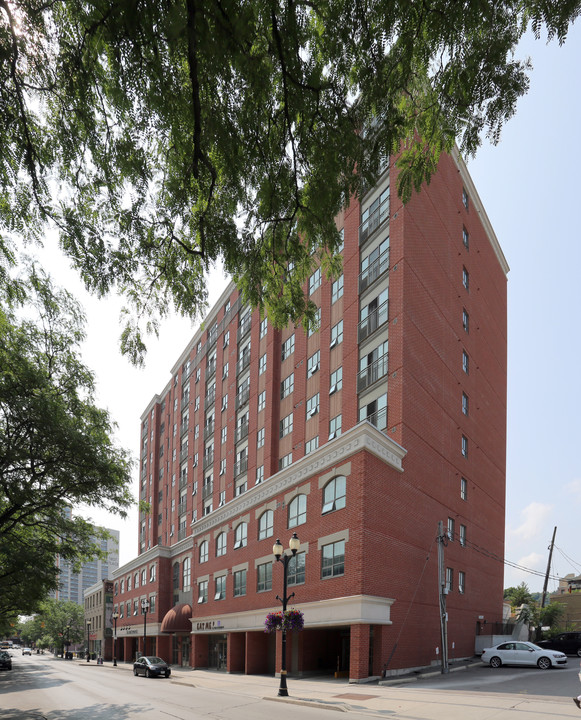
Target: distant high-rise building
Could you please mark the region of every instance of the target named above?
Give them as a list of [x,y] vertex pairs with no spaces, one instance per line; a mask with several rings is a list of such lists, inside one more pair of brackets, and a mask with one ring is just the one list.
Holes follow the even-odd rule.
[[[457,154],[443,156],[430,184],[403,206],[396,193],[397,169],[394,162],[359,201],[355,200],[335,219],[343,237],[343,274],[328,281],[317,266],[304,288],[318,308],[319,330],[307,333],[291,325],[279,330],[242,302],[237,288],[231,283],[173,366],[171,380],[146,406],[141,423],[140,496],[151,510],[139,516],[138,556],[114,573],[114,611],[118,612],[119,658],[130,661],[138,650],[162,655],[172,662],[251,674],[280,670],[281,633],[264,634],[266,613],[279,609],[284,570],[273,558],[273,542],[279,537],[285,547],[296,532],[301,548],[289,564],[288,584],[295,606],[304,612],[305,631],[293,633],[287,647],[290,672],[336,672],[358,681],[400,669],[435,664],[442,655],[441,618],[447,618],[447,645],[456,658],[473,656],[477,629],[502,618],[505,494],[507,334],[507,263],[465,165]],[[140,638],[146,612],[147,648]]]

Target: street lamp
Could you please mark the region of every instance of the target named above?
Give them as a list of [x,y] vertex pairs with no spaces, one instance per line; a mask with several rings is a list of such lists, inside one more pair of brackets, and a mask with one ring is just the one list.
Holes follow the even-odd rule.
[[145,598],[141,603],[142,612],[144,616],[144,621],[143,644],[143,655],[146,656],[146,625],[147,613],[149,609],[150,605],[148,601]]
[[119,617],[119,612],[115,611],[112,616],[112,617],[114,621],[114,639],[113,662],[113,666],[117,666],[116,649],[117,636],[116,631],[117,621]]
[[90,640],[89,633],[90,633],[91,621],[87,621],[87,662],[90,662],[90,658],[89,645]]
[[[284,549],[279,538],[273,546],[273,553],[278,561],[283,562],[283,594],[282,599],[278,594],[275,598],[282,603],[283,619],[287,608],[288,601],[295,595],[294,592],[287,597],[287,588],[288,566],[290,561],[296,554],[300,547],[300,541],[295,531],[292,536],[289,542],[290,555],[283,553]],[[281,662],[280,685],[278,693],[279,696],[288,696],[288,692],[286,680],[286,630],[283,623],[282,634],[282,653]]]

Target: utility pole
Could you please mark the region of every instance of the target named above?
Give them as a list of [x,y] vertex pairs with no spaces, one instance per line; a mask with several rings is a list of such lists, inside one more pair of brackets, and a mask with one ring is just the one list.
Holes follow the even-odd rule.
[[549,555],[546,573],[544,583],[541,601],[541,609],[543,609],[545,603],[547,591],[549,577],[552,557],[553,550],[556,534],[557,527],[555,526],[550,546],[549,547]]
[[441,652],[441,672],[444,674],[449,672],[448,657],[447,622],[448,618],[446,608],[446,598],[448,590],[446,584],[444,557],[444,547],[447,540],[446,536],[444,535],[443,522],[439,520],[438,525],[438,535],[437,539],[438,547],[438,595],[440,614]]

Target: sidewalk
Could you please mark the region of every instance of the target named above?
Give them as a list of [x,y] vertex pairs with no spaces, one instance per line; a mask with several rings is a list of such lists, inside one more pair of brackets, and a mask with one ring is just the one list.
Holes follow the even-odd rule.
[[[395,678],[368,684],[349,684],[345,679],[323,678],[287,678],[289,697],[278,697],[279,679],[271,676],[232,674],[209,670],[194,670],[173,666],[170,683],[197,689],[246,696],[254,699],[298,705],[340,712],[350,712],[376,717],[390,717],[396,720],[537,720],[541,718],[579,718],[579,712],[570,698],[480,692],[471,690],[456,690],[417,688],[409,677]],[[132,663],[120,663],[115,668],[110,661],[98,666],[92,661],[86,665],[125,673],[132,672]]]

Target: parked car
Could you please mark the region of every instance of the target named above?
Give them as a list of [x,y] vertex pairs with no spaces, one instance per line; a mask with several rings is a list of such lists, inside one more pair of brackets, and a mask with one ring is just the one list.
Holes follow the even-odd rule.
[[133,672],[135,676],[142,674],[146,677],[159,677],[163,675],[167,678],[171,675],[171,667],[161,658],[153,656],[143,656],[135,661],[133,667]]
[[567,658],[564,653],[540,647],[530,642],[516,641],[509,641],[490,648],[485,648],[482,652],[481,658],[483,662],[487,663],[492,667],[497,668],[503,665],[535,665],[542,669],[548,669],[554,666],[562,666],[567,664]]
[[581,632],[564,632],[552,638],[537,642],[540,647],[557,650],[568,655],[576,655],[581,657]]
[[0,670],[12,670],[12,659],[9,653],[5,651],[0,651]]
[[22,655],[32,655],[32,649],[28,647],[24,647],[22,650]]

